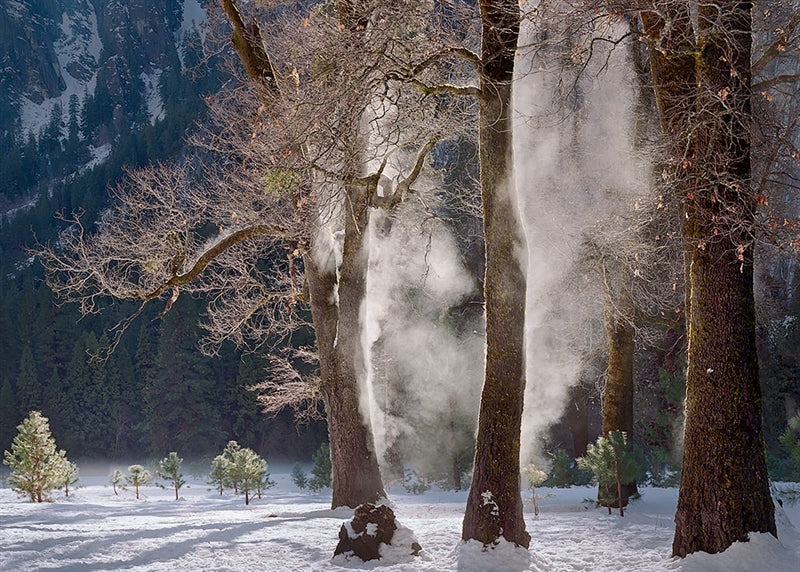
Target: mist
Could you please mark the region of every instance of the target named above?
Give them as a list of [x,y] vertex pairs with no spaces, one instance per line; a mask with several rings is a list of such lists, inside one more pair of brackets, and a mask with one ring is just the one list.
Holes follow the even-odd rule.
[[[527,268],[526,364],[527,378],[521,461],[544,464],[543,448],[549,428],[562,417],[569,390],[581,376],[584,356],[604,348],[603,293],[591,270],[580,266],[580,248],[586,232],[616,211],[629,208],[647,189],[649,164],[633,155],[636,83],[627,43],[612,46],[610,42],[596,45],[590,60],[587,54],[564,53],[565,40],[531,53],[520,52],[514,94],[514,181],[528,248],[523,267]],[[445,224],[431,216],[426,204],[412,198],[390,213],[373,209],[369,230],[367,295],[362,308],[363,344],[368,372],[362,392],[362,412],[371,422],[379,459],[387,475],[399,476],[392,459],[421,466],[434,466],[458,430],[475,433],[485,362],[485,339],[482,315],[456,326],[449,313],[475,295],[479,278],[468,273],[457,244]],[[384,175],[391,181],[396,179],[412,159],[395,152]],[[610,38],[622,37],[628,28],[608,21],[605,29],[592,31]],[[533,45],[543,34],[529,25],[522,30],[520,45]],[[438,181],[431,180],[419,186],[435,189]]]
[[[521,213],[528,243],[526,332],[527,354],[527,382],[522,434],[522,462],[542,462],[542,446],[548,428],[561,418],[570,387],[576,383],[581,373],[583,357],[604,346],[602,290],[590,270],[580,266],[580,247],[585,232],[620,209],[628,209],[647,188],[648,165],[633,155],[635,79],[628,43],[609,48],[610,44],[598,43],[591,54],[564,53],[564,40],[535,54],[524,54],[517,65],[514,95],[515,125],[515,177]],[[606,22],[607,28],[592,31],[610,38],[622,38],[628,26]],[[520,45],[528,45],[543,34],[529,25],[522,30]],[[573,62],[570,67],[560,65],[567,57]]]
[[457,447],[463,432],[474,434],[483,375],[484,343],[481,321],[452,315],[451,311],[474,297],[477,282],[463,266],[455,240],[441,220],[432,217],[418,201],[404,202],[391,217],[378,210],[372,215],[370,227],[370,258],[367,293],[364,310],[364,346],[370,349],[367,398],[379,458],[385,464],[384,473],[401,478],[396,462],[402,462],[432,470],[444,471],[449,447]]

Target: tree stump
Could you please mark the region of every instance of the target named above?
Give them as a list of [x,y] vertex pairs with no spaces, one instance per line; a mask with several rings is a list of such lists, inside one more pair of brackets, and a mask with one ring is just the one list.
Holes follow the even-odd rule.
[[[355,510],[353,519],[348,523],[343,524],[340,530],[339,540],[333,556],[344,554],[348,558],[352,556],[358,557],[363,561],[381,559],[380,548],[381,544],[390,545],[397,527],[394,512],[387,505],[376,506],[368,503],[358,506]],[[411,546],[412,554],[416,555],[422,548],[415,542]]]

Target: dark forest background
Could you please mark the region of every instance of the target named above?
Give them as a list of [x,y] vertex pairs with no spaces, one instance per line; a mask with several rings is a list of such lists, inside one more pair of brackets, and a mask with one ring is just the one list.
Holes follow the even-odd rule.
[[[263,378],[264,359],[224,346],[217,357],[204,356],[197,350],[203,301],[184,297],[160,320],[155,311],[142,314],[107,360],[92,359],[109,342],[109,329],[137,307],[119,303],[106,312],[81,319],[76,307],[58,306],[43,279],[43,269],[26,251],[37,241],[53,241],[64,227],[56,215],[82,211],[86,221],[96,220],[109,201],[109,189],[130,169],[177,157],[183,150],[186,136],[205,115],[204,96],[216,90],[225,78],[217,61],[206,58],[198,30],[175,41],[182,1],[158,1],[145,12],[160,23],[163,51],[154,62],[146,51],[133,48],[145,41],[129,16],[122,29],[126,54],[105,49],[96,65],[102,71],[110,60],[120,74],[116,81],[103,82],[99,71],[96,87],[83,97],[71,96],[67,110],[56,104],[46,125],[37,133],[20,132],[21,101],[47,89],[46,77],[25,78],[22,71],[51,56],[49,48],[59,39],[62,3],[28,2],[31,18],[21,30],[4,7],[0,8],[0,53],[14,68],[4,67],[0,84],[0,209],[0,450],[9,449],[17,425],[30,410],[39,409],[49,418],[56,441],[74,458],[140,458],[176,450],[188,458],[208,457],[233,439],[269,458],[308,459],[327,437],[324,421],[295,426],[290,410],[269,419],[261,413],[255,393],[246,388]],[[163,105],[162,117],[154,121],[148,116],[144,85],[136,72],[157,66],[161,71],[158,89]],[[20,52],[18,37],[28,35],[41,51]],[[110,145],[110,153],[104,161],[91,161],[93,151]]]

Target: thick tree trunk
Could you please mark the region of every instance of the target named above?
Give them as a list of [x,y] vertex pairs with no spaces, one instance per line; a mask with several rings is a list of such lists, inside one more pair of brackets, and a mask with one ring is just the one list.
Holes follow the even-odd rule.
[[655,9],[641,14],[644,28],[652,43],[651,63],[664,133],[672,139],[676,189],[681,199],[686,262],[688,359],[684,456],[672,554],[682,557],[697,551],[718,553],[737,541],[746,541],[750,532],[776,532],[773,503],[770,497],[762,434],[761,403],[756,347],[753,287],[753,235],[756,202],[750,179],[750,57],[751,3],[728,0],[698,7],[696,37],[688,7],[676,11],[675,4],[654,6],[670,19],[669,29]]
[[462,530],[463,540],[475,539],[488,546],[502,538],[519,546],[529,547],[530,539],[523,519],[519,469],[520,433],[525,382],[524,318],[525,314],[526,282],[522,261],[528,253],[516,206],[512,159],[511,84],[519,25],[519,6],[516,0],[480,1],[483,30],[480,117],[480,145],[481,185],[486,247],[485,300],[487,347],[485,377],[481,400],[474,469]]
[[386,496],[376,455],[371,431],[360,413],[359,396],[358,362],[363,364],[358,323],[358,314],[363,297],[363,273],[359,279],[358,268],[363,263],[360,240],[364,233],[355,235],[356,240],[346,240],[341,278],[337,285],[336,271],[334,267],[322,268],[309,254],[305,266],[311,299],[311,307],[318,348],[321,380],[321,390],[326,406],[332,462],[332,508],[343,506],[355,507],[364,503],[373,503]]
[[[321,384],[320,389],[326,405],[332,464],[332,507],[346,506],[355,507],[364,503],[373,503],[386,496],[383,486],[368,420],[362,418],[359,403],[359,378],[364,372],[359,313],[365,295],[366,259],[363,244],[368,216],[366,191],[358,188],[349,188],[345,217],[345,238],[339,281],[333,265],[316,261],[312,252],[305,255],[305,272],[310,291],[312,316],[319,354]],[[256,22],[244,23],[234,0],[221,0],[233,28],[232,42],[251,80],[262,90],[265,105],[269,110],[271,97],[280,98],[277,79]],[[362,31],[364,21],[362,3],[344,0],[336,3],[343,29],[353,32]]]
[[685,444],[673,550],[673,555],[684,556],[695,551],[722,552],[735,541],[746,541],[750,531],[776,533],[773,502],[770,495],[762,435],[761,400],[755,339],[752,262],[749,251],[745,264],[738,261],[730,243],[721,241],[708,244],[704,250],[695,249],[690,264],[691,296],[687,308],[689,345],[687,381]]
[[687,240],[689,297],[687,301],[688,357],[685,444],[673,553],[681,557],[696,551],[721,552],[736,541],[746,541],[750,531],[776,533],[773,505],[769,490],[762,430],[762,408],[756,343],[753,280],[753,240],[750,229],[754,223],[756,202],[750,179],[750,96],[749,87],[751,2],[730,1],[698,8],[698,31],[701,54],[697,68],[699,118],[716,128],[702,131],[695,140],[695,194],[687,200],[684,235]]
[[[634,342],[635,329],[631,320],[623,316],[613,309],[608,309],[605,316],[608,344],[609,357],[602,403],[602,432],[606,437],[612,430],[625,432],[630,443],[634,427],[633,412],[634,384],[633,376]],[[610,503],[607,499],[622,499],[622,506],[627,506],[629,497],[637,493],[637,485],[634,481],[629,483],[623,483],[609,482],[599,482],[598,500],[605,506],[618,507],[619,501],[615,500]]]

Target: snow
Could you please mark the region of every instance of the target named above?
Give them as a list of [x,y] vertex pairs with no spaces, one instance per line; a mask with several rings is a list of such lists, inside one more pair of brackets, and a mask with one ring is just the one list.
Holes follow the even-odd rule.
[[145,99],[150,123],[153,124],[157,121],[163,119],[165,115],[164,108],[164,104],[160,92],[159,84],[162,71],[159,67],[148,73],[142,72],[139,77],[145,88]]
[[196,29],[203,35],[204,31],[203,25],[207,17],[206,13],[201,4],[198,0],[184,0],[181,26],[179,32],[180,37],[183,37],[194,29]]
[[[63,13],[61,27],[62,37],[54,43],[60,74],[67,88],[57,97],[49,98],[38,104],[26,97],[22,97],[21,114],[22,133],[26,135],[30,133],[37,135],[49,120],[54,106],[60,104],[62,111],[62,117],[67,117],[70,96],[77,95],[81,102],[86,94],[93,92],[96,82],[94,68],[99,60],[102,44],[99,36],[96,15],[90,3],[87,12]],[[69,63],[83,61],[94,73],[87,82],[74,77],[68,71]]]
[[534,517],[530,504],[526,504],[526,526],[532,538],[530,550],[517,549],[505,542],[486,552],[480,544],[459,542],[466,492],[430,491],[423,495],[412,495],[397,487],[390,488],[393,508],[401,526],[397,532],[399,544],[407,546],[417,539],[423,549],[418,557],[395,547],[385,547],[380,563],[332,557],[340,527],[353,515],[349,509],[329,510],[329,493],[301,491],[291,483],[289,466],[270,470],[277,485],[246,507],[241,496],[220,495],[201,480],[189,478],[177,503],[170,488],[142,487],[140,502],[130,489],[115,497],[107,473],[84,476],[68,499],[56,491],[54,503],[27,503],[6,487],[0,490],[0,569],[17,571],[50,569],[167,571],[176,570],[262,570],[277,571],[379,570],[393,572],[489,571],[694,572],[768,570],[772,572],[797,572],[800,555],[800,505],[776,510],[780,541],[767,534],[753,534],[749,543],[737,543],[721,554],[696,553],[682,560],[670,558],[677,490],[644,488],[642,498],[631,503],[624,519],[586,501],[596,495],[593,488],[539,489],[541,515]]

